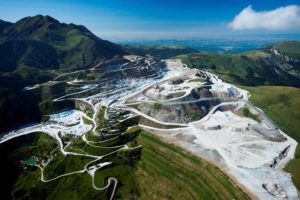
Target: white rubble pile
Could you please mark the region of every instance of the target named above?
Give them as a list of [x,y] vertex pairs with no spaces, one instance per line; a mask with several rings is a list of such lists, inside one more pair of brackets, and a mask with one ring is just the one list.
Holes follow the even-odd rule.
[[80,123],[82,113],[80,111],[74,110],[71,110],[63,112],[57,114],[49,115],[49,120],[50,122],[54,122],[60,125],[65,126],[72,126]]

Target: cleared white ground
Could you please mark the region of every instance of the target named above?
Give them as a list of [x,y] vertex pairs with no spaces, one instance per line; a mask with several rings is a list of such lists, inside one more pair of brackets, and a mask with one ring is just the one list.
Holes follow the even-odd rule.
[[[247,105],[252,113],[260,116],[262,122],[259,123],[249,118],[239,116],[230,111],[221,112],[217,110],[218,105],[206,116],[200,120],[186,124],[187,128],[162,129],[144,126],[146,130],[161,137],[164,137],[180,145],[184,148],[210,160],[220,166],[249,190],[259,199],[298,199],[297,191],[292,182],[290,175],[282,170],[289,160],[293,159],[297,142],[281,131],[276,126],[261,110],[254,107],[248,102],[248,92],[238,88],[230,84],[225,83],[216,76],[207,72],[201,72],[210,79],[212,87],[210,91],[222,96],[229,94],[240,99],[238,101],[221,103],[221,105],[236,105],[237,109]],[[200,87],[202,83],[189,82],[186,80],[182,84],[176,85],[172,85],[166,82],[147,90],[147,95],[157,99],[157,102],[167,102],[159,100],[161,95],[165,96],[173,92],[184,92],[183,97],[189,94],[193,88]],[[277,137],[277,134],[284,136],[287,140],[278,142],[266,137],[258,131],[259,128],[267,134],[275,132],[271,137]],[[270,167],[276,157],[288,147],[289,147],[286,157],[278,161],[278,165],[274,168]],[[184,71],[185,67],[182,67],[180,77],[184,77],[189,80],[195,78],[191,75],[192,71]],[[180,61],[173,61],[168,64],[176,66],[176,69],[180,68]],[[144,97],[140,97],[135,100],[143,102],[152,101]],[[267,189],[263,188],[263,184],[267,185]],[[183,98],[179,96],[176,100]],[[149,119],[156,120],[148,116]],[[138,114],[138,111],[133,111]]]
[[[254,124],[254,120],[245,119],[238,116],[229,111],[227,112],[220,112],[218,111],[213,114],[209,120],[205,122],[193,123],[187,132],[193,135],[197,138],[192,142],[199,146],[213,150],[215,150],[222,158],[221,162],[225,164],[227,170],[252,192],[261,199],[266,198],[270,199],[274,198],[262,188],[262,184],[276,184],[283,187],[287,197],[290,199],[297,198],[297,192],[291,181],[290,175],[282,171],[282,168],[288,160],[292,159],[297,143],[290,138],[283,142],[274,142],[264,139],[256,132],[251,130],[247,131],[243,131],[248,127],[248,124]],[[273,159],[277,156],[289,145],[291,146],[290,151],[287,156],[283,160],[279,161],[279,165],[274,169],[269,166],[273,161]],[[219,130],[209,130],[208,127],[213,127],[221,124],[222,128]]]
[[[62,142],[58,136],[59,132],[68,135],[82,136],[83,140],[88,143],[84,134],[91,129],[95,132],[95,119],[97,111],[103,106],[128,110],[133,113],[144,117],[155,122],[168,125],[182,125],[182,128],[162,129],[140,125],[145,129],[152,133],[165,138],[200,156],[212,161],[223,169],[251,192],[259,199],[298,199],[297,191],[292,183],[290,174],[284,172],[283,168],[294,156],[297,142],[278,129],[274,123],[259,109],[254,107],[248,100],[249,93],[230,84],[224,82],[211,73],[189,69],[179,60],[165,60],[168,70],[160,77],[118,80],[118,89],[107,90],[94,95],[78,99],[91,105],[95,112],[92,119],[79,111],[71,111],[50,116],[51,123],[40,124],[11,132],[0,139],[0,143],[25,134],[42,131],[47,133],[58,140],[61,145],[61,150],[64,155],[69,154],[81,156],[85,154],[65,152]],[[132,100],[136,103],[158,102],[179,101],[186,96],[195,88],[202,87],[204,83],[189,81],[198,77],[194,75],[198,72],[208,79],[211,92],[221,98],[232,96],[237,100],[224,102],[215,106],[203,119],[185,124],[178,124],[162,122],[127,105],[125,101]],[[261,122],[259,123],[251,119],[234,114],[233,110],[219,111],[218,108],[231,105],[237,109],[247,105],[253,114],[259,115]],[[75,173],[87,172],[94,178],[94,171],[110,163],[102,163]],[[274,161],[287,147],[288,150],[282,159],[277,159],[277,164],[274,168],[270,166]],[[176,92],[183,92],[182,96],[171,99],[164,99],[164,97]],[[106,188],[114,181],[113,197],[118,181],[114,178],[109,178]],[[177,78],[184,79],[183,83],[172,85],[168,81]],[[93,121],[93,126],[84,124],[82,120],[83,116]],[[126,56],[130,63],[142,58],[137,56]],[[55,100],[70,99],[71,93]],[[84,155],[99,160],[104,156]],[[90,85],[82,86],[82,91],[89,90]],[[144,60],[148,63],[147,67],[151,67],[150,61]],[[98,188],[93,184],[95,189],[104,189]],[[128,148],[125,144],[122,148]],[[44,181],[42,172],[42,180]]]

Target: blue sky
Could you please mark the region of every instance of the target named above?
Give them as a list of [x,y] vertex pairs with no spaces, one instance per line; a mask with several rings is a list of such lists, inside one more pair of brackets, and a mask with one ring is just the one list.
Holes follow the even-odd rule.
[[[250,25],[250,29],[244,30],[233,30],[227,26],[240,12],[248,6],[252,4],[252,9],[256,12],[273,10],[283,6],[296,5],[300,5],[299,0],[272,0],[268,1],[258,0],[222,0],[224,1],[210,0],[205,1],[197,0],[96,0],[0,0],[0,19],[14,22],[23,17],[30,16],[38,14],[49,15],[63,22],[81,24],[85,26],[101,37],[109,39],[117,39],[146,38],[168,38],[217,36],[237,34],[278,33],[286,32],[299,33],[299,28],[291,29],[289,27],[284,30],[264,30],[263,25],[257,26],[258,30]],[[237,22],[237,27],[245,20],[240,18]]]

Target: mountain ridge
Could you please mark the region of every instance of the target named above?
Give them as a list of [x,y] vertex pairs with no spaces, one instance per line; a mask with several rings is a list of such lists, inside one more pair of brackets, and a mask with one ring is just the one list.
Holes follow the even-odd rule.
[[[51,51],[50,62],[43,63],[44,68],[56,69],[63,68],[85,68],[104,60],[109,59],[117,55],[123,55],[124,53],[123,49],[118,45],[108,41],[100,39],[85,27],[80,25],[61,23],[57,20],[49,16],[38,15],[31,17],[26,17],[19,20],[15,23],[12,23],[1,21],[0,26],[0,48],[3,52],[8,51],[16,60],[14,68],[10,67],[11,63],[9,58],[1,56],[2,63],[0,71],[10,71],[21,66],[40,68],[36,65],[32,65],[32,63],[40,63],[43,59],[39,55],[32,57],[31,50],[35,52]],[[22,45],[23,52],[18,51],[14,46],[20,47],[18,46]]]

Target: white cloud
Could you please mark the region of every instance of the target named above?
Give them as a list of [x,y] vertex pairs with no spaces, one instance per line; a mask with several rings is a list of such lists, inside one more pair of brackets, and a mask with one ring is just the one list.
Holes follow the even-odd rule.
[[228,25],[230,29],[237,30],[252,30],[256,29],[275,30],[300,30],[300,6],[294,5],[284,7],[280,7],[276,9],[267,11],[261,11],[259,12],[252,9],[252,5],[245,8],[237,15],[235,17],[232,22]]

